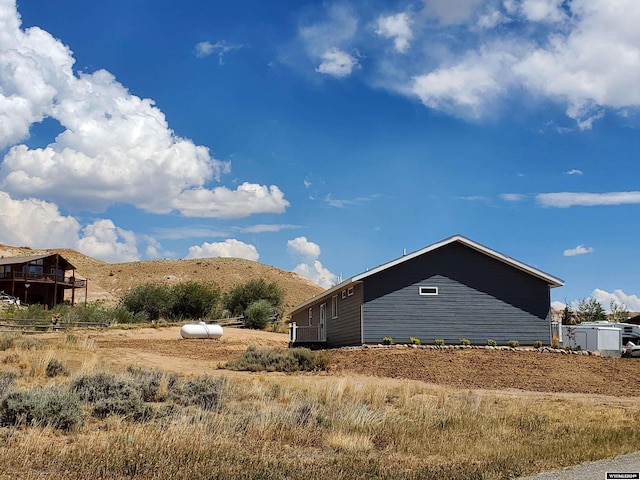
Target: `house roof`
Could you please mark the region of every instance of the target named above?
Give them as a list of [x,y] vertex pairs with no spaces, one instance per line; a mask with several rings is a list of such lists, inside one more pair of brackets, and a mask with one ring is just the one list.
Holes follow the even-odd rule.
[[295,313],[305,308],[316,301],[320,298],[328,297],[343,289],[360,282],[366,278],[422,255],[456,242],[460,243],[506,264],[540,279],[548,284],[550,288],[560,287],[564,285],[564,281],[542,271],[469,239],[461,235],[455,235],[438,242],[430,245],[412,253],[403,256],[345,280],[319,295],[315,296],[296,307],[291,313]]
[[[0,258],[0,265],[15,265],[26,264],[33,261],[50,257],[54,256],[59,254],[51,253],[45,254],[28,256],[8,257],[4,257]],[[60,264],[61,268],[62,267],[66,269],[64,270],[75,269],[75,267],[65,259],[61,256],[59,256]]]

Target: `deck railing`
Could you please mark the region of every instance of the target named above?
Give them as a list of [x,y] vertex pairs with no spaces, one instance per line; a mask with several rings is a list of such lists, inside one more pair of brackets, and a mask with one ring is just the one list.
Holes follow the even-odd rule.
[[319,341],[320,335],[320,331],[319,326],[299,326],[294,322],[289,325],[289,342],[293,344],[294,343],[314,343]]
[[86,286],[86,280],[77,278],[70,276],[35,273],[31,272],[30,273],[24,272],[0,272],[0,279],[12,279],[24,281],[33,281],[50,282],[52,283],[56,281],[60,283],[68,284],[78,288]]

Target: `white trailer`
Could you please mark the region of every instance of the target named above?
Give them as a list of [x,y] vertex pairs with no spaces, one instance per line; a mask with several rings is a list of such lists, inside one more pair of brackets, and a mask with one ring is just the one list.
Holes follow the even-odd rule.
[[563,346],[573,348],[580,347],[581,350],[593,351],[598,351],[602,356],[615,357],[620,357],[622,353],[622,329],[611,324],[591,323],[585,323],[574,325],[562,325],[562,342]]

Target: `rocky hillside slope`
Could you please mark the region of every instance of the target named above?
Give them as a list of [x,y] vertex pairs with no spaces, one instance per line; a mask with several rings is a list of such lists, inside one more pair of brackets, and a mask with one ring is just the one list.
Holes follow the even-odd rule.
[[[252,279],[264,278],[268,282],[275,282],[284,290],[286,310],[289,310],[312,296],[322,292],[322,288],[297,274],[259,263],[243,259],[233,258],[208,258],[184,260],[151,260],[121,263],[109,263],[97,260],[70,249],[37,250],[25,247],[13,247],[0,244],[0,257],[34,255],[52,252],[60,254],[76,267],[76,276],[89,280],[88,285],[88,301],[100,300],[109,303],[116,303],[121,295],[129,289],[139,284],[151,282],[177,283],[187,281],[212,282],[216,284],[224,291]],[[76,291],[76,299],[84,299],[84,294]]]

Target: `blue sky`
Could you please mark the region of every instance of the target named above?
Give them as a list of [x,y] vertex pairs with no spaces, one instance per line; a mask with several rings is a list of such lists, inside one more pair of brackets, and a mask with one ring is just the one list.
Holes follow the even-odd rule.
[[154,1],[0,0],[0,243],[38,248],[69,247],[110,262],[144,259],[238,256],[298,272],[324,286],[458,233],[565,280],[566,286],[551,291],[553,301],[572,301],[594,295],[606,307],[615,299],[640,312],[639,212],[640,79],[640,4],[635,0],[431,0],[396,2],[346,1]]

